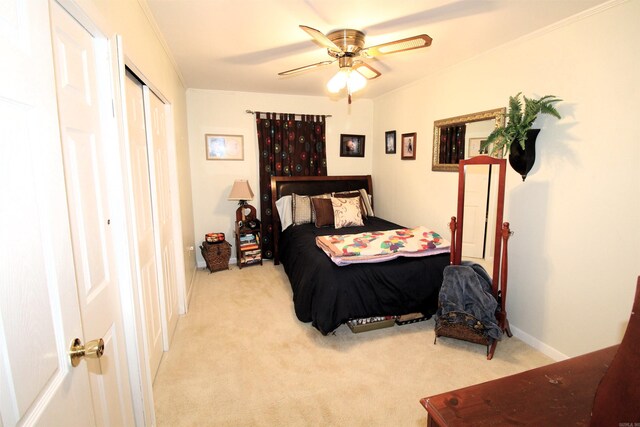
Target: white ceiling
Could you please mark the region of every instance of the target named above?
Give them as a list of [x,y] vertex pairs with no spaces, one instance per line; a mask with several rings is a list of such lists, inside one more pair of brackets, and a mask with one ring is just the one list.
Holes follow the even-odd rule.
[[431,47],[366,60],[383,75],[369,82],[368,87],[354,96],[373,98],[534,31],[548,26],[604,2],[600,0],[315,0],[146,0],[188,88],[323,96],[327,94],[325,84],[338,69],[337,63],[292,76],[279,77],[278,72],[330,59],[325,49],[321,48],[298,26],[302,24],[315,28],[326,34],[335,29],[352,28],[365,31],[367,47],[423,33],[433,38]]

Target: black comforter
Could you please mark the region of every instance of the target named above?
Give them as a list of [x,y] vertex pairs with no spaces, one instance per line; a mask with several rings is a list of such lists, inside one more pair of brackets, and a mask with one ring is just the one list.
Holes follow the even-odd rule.
[[280,258],[292,286],[295,311],[299,320],[312,323],[321,333],[326,335],[351,318],[357,318],[386,315],[397,315],[419,312],[430,315],[435,313],[444,269],[449,263],[449,253],[417,258],[401,258],[381,263],[338,266],[315,244],[315,237],[319,235],[360,233],[366,231],[396,229],[402,226],[370,216],[363,227],[353,227],[337,230],[331,227],[317,228],[312,224],[308,224],[288,227],[281,235],[279,249]]

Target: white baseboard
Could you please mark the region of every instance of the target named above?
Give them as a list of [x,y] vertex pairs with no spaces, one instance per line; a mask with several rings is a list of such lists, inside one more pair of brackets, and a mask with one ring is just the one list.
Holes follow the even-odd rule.
[[519,339],[535,349],[541,352],[551,358],[555,361],[560,361],[568,359],[569,357],[552,347],[532,336],[524,332],[518,328],[510,324],[511,333]]

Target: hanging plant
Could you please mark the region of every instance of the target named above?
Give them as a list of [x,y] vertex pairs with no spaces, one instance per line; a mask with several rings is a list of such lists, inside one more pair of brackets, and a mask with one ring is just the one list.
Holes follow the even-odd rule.
[[549,114],[561,120],[561,116],[554,106],[554,104],[562,100],[550,94],[538,99],[533,99],[522,96],[523,102],[520,98],[521,92],[514,96],[509,97],[509,105],[507,113],[507,122],[505,126],[496,128],[481,145],[481,148],[485,150],[493,144],[491,154],[494,156],[502,154],[504,158],[510,151],[511,145],[517,141],[521,148],[525,151],[526,145],[527,133],[531,128],[539,114]]

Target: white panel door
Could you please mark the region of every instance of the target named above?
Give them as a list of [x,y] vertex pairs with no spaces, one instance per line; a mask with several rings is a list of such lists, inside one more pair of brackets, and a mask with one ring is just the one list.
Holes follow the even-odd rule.
[[153,154],[150,158],[153,208],[156,233],[156,250],[160,256],[162,293],[161,298],[165,326],[164,330],[165,350],[169,349],[170,341],[178,319],[178,305],[176,271],[175,249],[171,200],[171,189],[169,183],[170,172],[169,168],[167,128],[165,106],[163,102],[145,86],[145,102],[147,106],[147,129],[150,134],[149,145]]
[[71,340],[77,337],[84,339],[78,303],[61,151],[58,127],[51,46],[48,2],[44,0],[3,0],[0,9],[0,99],[0,235],[0,425],[87,426],[95,424],[87,367],[85,362],[72,369],[67,353]]
[[52,2],[51,19],[60,126],[73,249],[80,307],[85,336],[104,339],[105,353],[101,359],[87,359],[97,425],[130,425],[134,423],[119,291],[118,286],[108,192],[106,161],[110,151],[117,148],[118,140],[109,136],[108,117],[113,115],[108,40],[92,35],[56,3]]
[[478,259],[482,259],[485,245],[485,235],[486,225],[489,170],[488,166],[478,165],[468,165],[465,170],[464,218],[463,231],[462,256],[466,259],[471,258]]
[[134,226],[137,242],[137,260],[139,275],[138,279],[142,289],[143,306],[145,322],[145,331],[151,374],[151,378],[155,378],[163,352],[163,344],[161,314],[159,292],[151,200],[150,178],[148,161],[147,138],[144,110],[143,87],[132,75],[126,74],[125,85],[128,133],[135,215],[135,222]]

